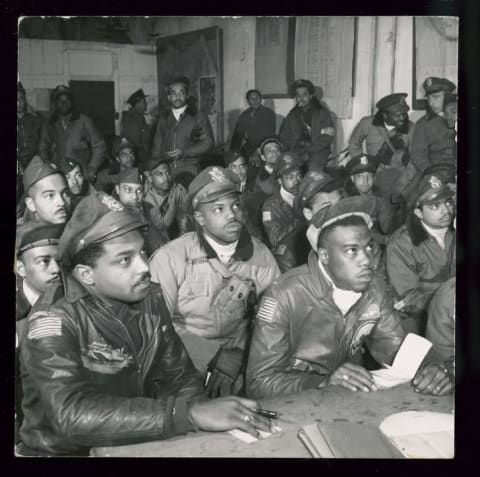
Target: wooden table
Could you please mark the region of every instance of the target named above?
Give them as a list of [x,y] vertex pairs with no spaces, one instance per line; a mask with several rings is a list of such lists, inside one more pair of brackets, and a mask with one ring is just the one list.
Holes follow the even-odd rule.
[[389,415],[406,411],[422,411],[451,412],[454,406],[453,395],[438,397],[423,395],[414,392],[409,383],[387,390],[366,393],[350,391],[338,386],[330,386],[320,390],[312,390],[261,401],[262,407],[281,412],[286,421],[281,420],[277,421],[282,431],[267,438],[250,444],[245,443],[227,433],[210,433],[204,432],[192,433],[167,440],[124,446],[93,448],[91,452],[91,456],[112,457],[256,457],[260,458],[273,457],[307,458],[311,456],[296,435],[301,426],[317,421],[330,422],[340,421],[378,425]]

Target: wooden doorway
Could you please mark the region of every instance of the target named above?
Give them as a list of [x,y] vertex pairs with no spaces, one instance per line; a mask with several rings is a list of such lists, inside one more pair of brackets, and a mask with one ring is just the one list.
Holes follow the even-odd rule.
[[86,81],[70,80],[69,84],[73,94],[75,107],[82,113],[90,117],[103,136],[107,146],[107,154],[110,156],[113,138],[115,135],[115,114],[114,91],[114,81]]
[[223,77],[223,54],[222,31],[218,26],[157,39],[157,57],[159,100],[159,111],[168,107],[167,100],[167,84],[170,79],[178,75],[186,76],[190,81],[190,95],[197,99],[200,110],[208,115],[214,134],[215,144],[221,144],[224,140]]

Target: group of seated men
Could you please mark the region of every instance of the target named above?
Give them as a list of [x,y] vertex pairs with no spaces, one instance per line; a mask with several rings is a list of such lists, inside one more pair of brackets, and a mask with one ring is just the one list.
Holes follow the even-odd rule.
[[370,371],[391,363],[407,332],[421,334],[434,343],[412,384],[416,392],[440,395],[452,392],[454,385],[454,352],[453,345],[455,276],[456,106],[455,85],[444,78],[429,78],[423,83],[429,110],[415,125],[409,119],[405,93],[395,93],[379,100],[377,114],[361,119],[350,138],[348,162],[340,167],[330,156],[335,129],[328,109],[316,99],[311,81],[298,79],[291,88],[296,104],[284,120],[276,137],[273,111],[263,106],[260,91],[252,90],[245,96],[250,107],[240,116],[222,166],[202,162],[214,145],[208,117],[198,110],[189,95],[187,78],[173,78],[168,87],[168,108],[160,114],[152,135],[147,131],[145,94],[140,90],[127,100],[133,107],[122,117],[122,136],[115,139],[110,162],[105,161],[105,143],[90,119],[74,109],[70,90],[63,85],[54,90],[55,111],[46,125],[27,107],[23,87],[17,88],[18,158],[22,195],[19,200],[16,251],[17,299],[17,455],[86,455],[92,447],[165,439],[195,430],[220,431],[238,428],[255,435],[272,429],[270,420],[254,410],[262,406],[255,400],[332,385],[366,393],[377,389]]

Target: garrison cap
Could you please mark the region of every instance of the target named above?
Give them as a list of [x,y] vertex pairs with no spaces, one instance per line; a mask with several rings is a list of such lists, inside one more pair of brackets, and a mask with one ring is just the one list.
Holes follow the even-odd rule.
[[125,137],[115,137],[113,143],[112,151],[114,156],[118,156],[120,152],[124,149],[129,148],[133,150],[134,150],[134,147],[132,143]]
[[278,159],[275,164],[272,174],[275,178],[292,170],[297,169],[301,169],[304,164],[297,153],[291,152],[284,152]]
[[343,177],[335,179],[323,172],[315,171],[308,171],[299,186],[298,193],[294,200],[294,205],[298,213],[301,213],[304,207],[306,207],[309,200],[316,194],[320,192],[331,192],[340,189],[343,184]]
[[77,205],[70,220],[68,221],[60,238],[58,252],[59,258],[65,265],[70,266],[73,258],[77,253],[91,244],[104,242],[125,234],[133,230],[146,226],[139,216],[133,215],[119,202],[112,197],[102,192],[97,191],[84,197]]
[[133,168],[127,168],[121,171],[116,175],[115,180],[116,184],[126,183],[137,184],[143,184],[143,175],[139,173],[138,168],[131,167]]
[[313,250],[317,251],[318,247],[318,240],[322,231],[329,226],[345,218],[353,216],[361,217],[370,229],[373,225],[372,216],[374,213],[376,205],[376,199],[372,196],[352,196],[354,197],[343,198],[333,204],[321,209],[313,215],[312,219],[306,233],[307,238]]
[[424,170],[423,176],[434,175],[438,177],[443,183],[447,184],[452,183],[456,183],[456,177],[457,171],[456,164],[451,162],[444,161],[441,161],[433,163]]
[[423,177],[419,185],[417,197],[415,201],[415,207],[420,207],[425,204],[430,205],[441,199],[450,198],[454,196],[454,193],[438,175],[429,174]]
[[240,181],[234,173],[227,169],[216,166],[209,166],[198,174],[189,185],[188,193],[188,197],[192,205],[194,211],[199,204],[211,202],[219,198],[232,193],[240,193],[239,188]]
[[244,155],[237,151],[231,150],[229,151],[227,151],[224,156],[224,161],[227,166],[234,162],[240,158],[243,157],[246,159]]
[[315,89],[313,83],[309,80],[303,79],[299,79],[295,81],[294,82],[291,87],[291,93],[293,97],[295,94],[296,89],[300,88],[301,87],[306,87],[308,90],[310,94],[314,94]]
[[280,148],[281,151],[283,148],[283,146],[281,142],[277,136],[270,136],[272,137],[268,137],[263,140],[259,147],[260,152],[263,154],[263,148],[268,144],[272,142],[276,143]]
[[409,111],[409,107],[405,100],[408,95],[407,93],[395,93],[386,96],[382,98],[376,103],[376,108],[384,110],[394,113],[399,112],[405,113]]
[[64,94],[68,96],[69,96],[71,100],[73,98],[73,94],[71,90],[68,86],[63,85],[59,85],[53,90],[52,95],[54,102],[55,100],[56,102],[60,95]]
[[441,91],[444,91],[448,93],[452,93],[456,89],[456,85],[452,82],[445,78],[433,77],[429,77],[423,82],[423,86],[426,95],[427,95]]
[[184,85],[187,90],[189,90],[190,86],[190,81],[187,77],[183,76],[175,76],[168,82],[167,87],[167,88],[174,84],[180,83]]
[[17,256],[19,256],[26,251],[33,248],[51,245],[57,245],[60,237],[65,226],[65,224],[53,224],[36,221],[29,221],[17,227],[16,236],[16,246]]
[[365,154],[362,154],[353,158],[345,165],[345,169],[348,175],[354,175],[363,172],[370,172],[375,173],[379,166],[378,160],[373,156]]
[[158,156],[149,158],[146,162],[145,166],[145,170],[147,171],[151,171],[155,169],[161,164],[166,163],[166,164],[170,164],[173,162],[173,158],[170,157],[165,154],[163,154]]
[[29,163],[25,169],[23,177],[23,186],[26,193],[30,187],[44,178],[50,175],[57,174],[62,174],[55,164],[49,163],[45,161],[39,156],[34,156]]
[[135,106],[137,102],[147,97],[144,92],[143,89],[139,89],[130,96],[127,100],[127,102],[133,106]]

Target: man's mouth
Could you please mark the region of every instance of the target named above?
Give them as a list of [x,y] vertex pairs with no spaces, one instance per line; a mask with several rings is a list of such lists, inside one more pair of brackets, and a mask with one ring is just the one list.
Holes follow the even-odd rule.
[[363,271],[357,275],[358,278],[362,280],[371,280],[373,273],[373,271],[369,269],[368,269],[364,271]]
[[48,280],[47,283],[51,284],[52,283],[58,283],[60,280],[60,276],[58,275]]
[[238,222],[233,222],[229,224],[226,227],[227,230],[236,231],[237,231],[241,230],[242,226],[242,224]]
[[66,214],[66,213],[65,209],[61,208],[63,209],[58,209],[55,213],[55,215],[65,216]]
[[134,286],[134,288],[145,288],[149,286],[150,284],[150,274],[145,274],[139,281],[138,280]]

